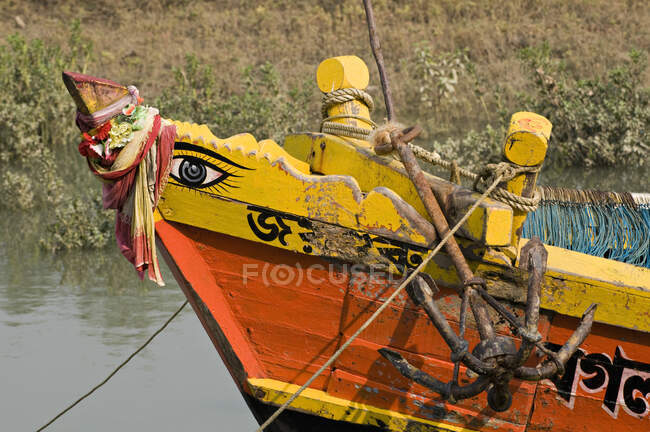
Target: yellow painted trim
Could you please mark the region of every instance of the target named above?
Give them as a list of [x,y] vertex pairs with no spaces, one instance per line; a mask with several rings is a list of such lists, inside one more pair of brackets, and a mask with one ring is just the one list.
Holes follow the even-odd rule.
[[[435,230],[408,204],[391,190],[384,188],[375,188],[364,196],[354,178],[342,175],[322,176],[309,174],[309,165],[292,157],[272,140],[256,141],[251,134],[240,134],[223,139],[215,137],[206,126],[170,121],[176,126],[177,144],[169,180],[158,204],[159,215],[165,219],[268,244],[300,253],[337,258],[355,262],[361,257],[366,265],[379,265],[391,271],[399,271],[393,263],[423,252],[422,248],[430,246],[436,239]],[[205,172],[219,170],[226,175],[224,182],[205,186],[185,183],[179,177],[180,167],[185,160],[204,160]]]
[[154,208],[154,222],[159,222],[157,221],[163,220],[163,218],[158,209],[157,207],[155,210]]
[[[394,411],[380,408],[332,396],[323,391],[307,388],[291,403],[291,409],[312,414],[329,419],[362,425],[383,426],[387,430],[399,432],[404,431],[431,431],[431,429],[447,432],[475,432],[474,430],[419,418]],[[285,402],[298,390],[300,386],[271,379],[261,378],[248,378],[248,384],[252,395],[262,402],[279,406]],[[415,429],[413,423],[417,424]]]
[[[370,233],[371,227],[366,228],[361,226],[347,227],[332,224],[308,227],[301,225],[297,218],[289,213],[286,218],[276,211],[272,214],[280,218],[288,234],[281,236],[277,236],[271,240],[262,240],[253,231],[248,218],[258,225],[258,216],[268,209],[250,206],[246,203],[220,197],[214,197],[194,190],[188,200],[188,190],[169,182],[159,206],[158,211],[169,221],[178,222],[211,231],[218,232],[248,240],[303,254],[341,259],[345,261],[363,260],[363,264],[377,266],[395,273],[401,272],[396,266],[381,254],[379,248],[399,253],[401,248]],[[417,246],[411,245],[405,258],[413,262],[416,256],[423,257]],[[270,217],[267,222],[277,225],[277,219]],[[332,243],[330,236],[325,233],[338,238],[339,243]],[[356,232],[356,236],[350,236],[351,232]],[[342,239],[345,232],[348,239]]]
[[[377,157],[371,150],[363,149],[361,145],[331,135],[308,133],[304,134],[287,135],[283,148],[290,154],[309,163],[313,172],[328,175],[350,175],[357,181],[362,191],[367,192],[378,186],[387,186],[413,207],[424,217],[430,219],[415,188],[405,172],[400,161]],[[510,244],[512,227],[512,211],[508,206],[488,198],[476,210],[460,230],[460,236],[492,246],[505,246]],[[470,204],[470,199],[464,202],[468,208]],[[464,214],[461,208],[459,213]],[[433,176],[428,177],[434,181]]]
[[[599,322],[649,332],[650,328],[650,269],[551,246],[544,245],[548,252],[547,270],[542,290],[541,307],[574,317],[580,317],[591,303],[599,303],[595,318]],[[528,240],[522,239],[521,243],[522,247]]]
[[[547,118],[531,112],[519,112],[512,115],[504,146],[503,153],[505,160],[520,166],[538,166],[543,163],[548,147],[548,140],[553,126]],[[538,173],[521,173],[506,183],[506,190],[517,195],[531,196],[535,189]],[[517,209],[513,209],[511,247],[516,248],[520,240],[521,230],[527,216],[527,212]]]
[[247,133],[238,134],[225,139],[222,139],[215,136],[206,125],[201,125],[169,119],[164,120],[170,124],[176,126],[177,139],[184,140],[188,140],[214,150],[221,151],[226,150],[231,153],[237,151],[242,155],[251,156],[259,160],[265,159],[272,164],[284,159],[289,166],[304,174],[310,174],[310,168],[308,164],[292,156],[276,143],[272,140],[267,139],[258,142],[251,134]]

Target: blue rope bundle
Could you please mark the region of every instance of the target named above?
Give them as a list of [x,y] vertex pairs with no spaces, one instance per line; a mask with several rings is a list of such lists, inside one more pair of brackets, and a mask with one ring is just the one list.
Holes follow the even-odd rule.
[[[643,220],[647,227],[650,227],[650,200],[639,204],[639,211]],[[646,258],[644,266],[650,269],[650,252],[646,253]]]
[[589,190],[576,190],[560,188],[540,187],[541,201],[537,210],[528,214],[522,233],[523,237],[530,238],[535,235],[539,237],[543,243],[592,255],[650,268],[650,196],[643,194],[604,192]]

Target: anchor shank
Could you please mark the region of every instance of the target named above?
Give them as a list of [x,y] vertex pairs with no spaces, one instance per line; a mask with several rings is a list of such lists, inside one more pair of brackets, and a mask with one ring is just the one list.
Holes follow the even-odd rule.
[[529,270],[529,274],[526,309],[525,316],[525,327],[519,329],[520,336],[522,336],[522,343],[517,355],[517,361],[518,365],[522,365],[529,357],[536,343],[541,340],[541,335],[538,330],[541,283],[546,267],[547,258],[548,254],[542,243],[538,237],[533,237],[522,250],[521,254],[522,258],[522,269]]
[[[440,237],[443,238],[450,231],[448,223],[412,151],[407,144],[418,136],[422,130],[418,125],[392,134],[391,141],[394,147],[398,152],[403,164],[421,199]],[[453,235],[445,245],[445,249],[455,266],[466,290],[474,316],[482,335],[489,337],[494,335],[494,328],[488,314],[486,304],[477,296],[473,286],[467,286],[468,282],[475,278]]]

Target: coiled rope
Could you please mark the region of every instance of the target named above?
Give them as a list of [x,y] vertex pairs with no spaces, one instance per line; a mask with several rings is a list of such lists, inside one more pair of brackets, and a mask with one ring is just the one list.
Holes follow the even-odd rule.
[[494,180],[486,189],[481,196],[470,208],[467,212],[457,223],[444,237],[434,249],[430,251],[420,264],[399,286],[384,302],[359,328],[310,378],[257,429],[256,432],[261,432],[273,422],[312,382],[340,356],[343,352],[392,302],[402,291],[426,266],[431,261],[447,242],[455,233],[467,220],[478,206],[484,201],[503,179],[499,174]]
[[[354,88],[345,88],[332,91],[323,95],[321,111],[322,118],[320,132],[363,140],[367,140],[370,134],[377,126],[375,122],[368,118],[353,114],[340,114],[332,116],[328,116],[328,111],[333,106],[352,101],[357,100],[365,104],[371,113],[374,108],[374,102],[371,96],[363,90]],[[333,120],[346,119],[346,118],[359,120],[368,124],[371,129],[334,122]]]
[[[352,88],[345,88],[332,91],[323,95],[321,111],[323,118],[327,117],[329,108],[347,102],[358,100],[365,104],[371,113],[374,109],[374,102],[371,96],[366,92],[360,89]],[[364,119],[364,121],[372,121],[368,119]]]

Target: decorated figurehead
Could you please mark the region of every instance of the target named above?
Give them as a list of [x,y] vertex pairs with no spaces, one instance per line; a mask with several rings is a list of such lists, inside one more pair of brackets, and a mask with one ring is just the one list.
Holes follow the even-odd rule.
[[[82,133],[79,151],[85,157],[92,172],[104,182],[103,199],[105,208],[117,209],[116,237],[121,250],[142,275],[162,284],[156,257],[155,229],[164,231],[173,223],[175,230],[196,229],[223,234],[304,254],[363,262],[396,272],[416,266],[422,252],[435,238],[435,232],[419,213],[393,191],[380,187],[362,192],[357,180],[351,176],[313,174],[309,163],[294,156],[271,139],[258,141],[248,132],[224,138],[217,137],[205,126],[160,118],[156,109],[143,105],[135,87],[125,87],[111,81],[73,73],[64,73],[64,80],[78,107],[77,123]],[[325,141],[314,141],[311,135],[302,134],[311,151],[312,144],[323,150]],[[331,238],[341,238],[343,242],[332,242]]]
[[154,218],[153,213],[172,167],[172,154],[176,132],[174,126],[161,119],[157,109],[143,105],[137,89],[133,86],[126,87],[109,80],[71,72],[63,72],[63,80],[77,107],[76,123],[82,134],[78,149],[80,154],[86,158],[91,171],[103,181],[103,208],[117,209],[116,238],[121,252],[135,267],[143,278],[145,271],[150,279],[162,285],[163,281],[160,273],[155,246]]

